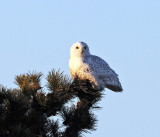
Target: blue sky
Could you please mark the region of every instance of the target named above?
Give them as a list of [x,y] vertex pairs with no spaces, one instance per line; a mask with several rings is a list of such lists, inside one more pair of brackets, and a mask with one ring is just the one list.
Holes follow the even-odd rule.
[[111,0],[113,1],[105,0],[83,0],[79,1],[71,0],[64,1],[60,0],[4,0],[0,2],[0,56],[0,83],[9,88],[15,88],[14,79],[15,76],[30,71],[42,72],[44,75],[42,84],[45,84],[45,76],[52,68],[59,69],[69,76],[68,66],[70,47],[75,41],[84,41],[89,45],[91,53],[99,56],[106,60],[109,64],[119,75],[120,80],[124,89],[124,93],[115,93],[106,89],[105,92],[105,96],[102,100],[99,105],[103,107],[102,109],[95,112],[99,120],[97,130],[91,134],[84,134],[88,137],[160,137],[160,112],[159,108],[160,102],[160,93],[159,89],[160,83],[160,25],[160,0]]

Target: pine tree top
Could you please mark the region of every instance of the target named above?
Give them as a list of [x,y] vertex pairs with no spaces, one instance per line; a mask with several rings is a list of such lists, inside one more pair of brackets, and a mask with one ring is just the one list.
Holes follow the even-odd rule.
[[[87,80],[81,80],[78,78],[73,81],[69,79],[66,75],[59,71],[51,70],[48,74],[46,78],[47,82],[46,86],[49,92],[44,91],[44,88],[42,88],[41,81],[42,73],[36,73],[36,72],[24,74],[15,77],[15,82],[19,87],[16,89],[7,89],[1,86],[0,91],[0,137],[62,137],[78,137],[82,136],[84,132],[94,131],[96,126],[97,122],[96,116],[93,114],[92,110],[99,107],[96,103],[101,100],[102,96],[102,91],[97,91],[93,89],[91,83]],[[76,97],[79,98],[79,102],[70,106],[66,105],[69,102]],[[50,117],[57,117],[57,116],[62,118],[62,124],[60,124],[58,120],[51,119]]]

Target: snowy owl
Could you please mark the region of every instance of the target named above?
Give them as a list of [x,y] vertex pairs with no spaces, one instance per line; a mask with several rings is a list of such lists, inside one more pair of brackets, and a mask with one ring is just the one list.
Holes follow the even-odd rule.
[[115,71],[110,68],[109,66],[104,60],[97,56],[90,54],[89,48],[87,44],[83,42],[76,42],[71,46],[70,53],[69,67],[69,71],[73,80],[77,77],[78,77],[83,80],[88,79],[92,84],[93,88],[99,90],[103,90],[105,87],[110,89],[116,92],[119,92],[123,90],[120,82],[119,81],[118,76],[115,72]]

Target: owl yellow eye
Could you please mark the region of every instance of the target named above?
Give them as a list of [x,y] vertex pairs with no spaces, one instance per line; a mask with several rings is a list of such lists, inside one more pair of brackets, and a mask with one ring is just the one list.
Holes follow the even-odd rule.
[[78,45],[76,48],[77,49],[79,49]]

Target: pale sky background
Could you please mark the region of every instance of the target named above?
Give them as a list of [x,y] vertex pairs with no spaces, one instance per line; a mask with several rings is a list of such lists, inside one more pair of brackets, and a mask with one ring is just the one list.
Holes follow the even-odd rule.
[[89,45],[91,53],[99,56],[106,60],[109,64],[118,74],[124,90],[124,93],[115,93],[107,89],[105,90],[106,95],[102,100],[99,105],[103,107],[102,109],[97,111],[98,121],[97,131],[84,135],[87,137],[160,137],[160,51],[160,0],[73,0],[1,0],[0,3],[0,83],[9,88],[13,88],[18,87],[13,83],[15,76],[26,72],[35,70],[44,74],[42,85],[45,85],[45,76],[52,68],[59,69],[69,76],[68,66],[70,47],[75,41],[84,41]]

